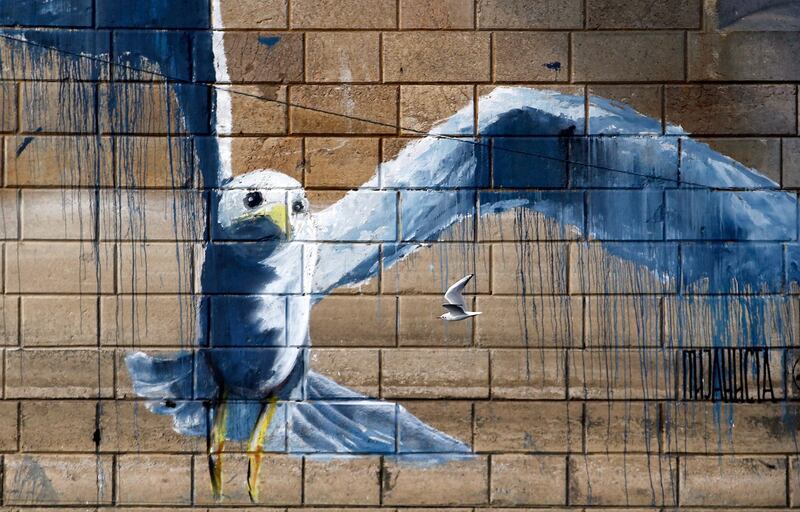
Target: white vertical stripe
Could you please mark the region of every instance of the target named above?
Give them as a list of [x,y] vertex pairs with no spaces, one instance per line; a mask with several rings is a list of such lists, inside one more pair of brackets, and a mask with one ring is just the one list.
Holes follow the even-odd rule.
[[[232,131],[232,106],[231,93],[224,88],[216,87],[216,127],[220,164],[218,172],[218,178],[220,182],[232,176],[232,140],[227,137],[218,137],[222,135],[230,135]],[[221,13],[220,0],[212,0],[212,26],[214,30],[212,34],[212,45],[215,75],[215,82],[226,84],[230,82],[224,44],[224,32],[217,30],[224,28]]]

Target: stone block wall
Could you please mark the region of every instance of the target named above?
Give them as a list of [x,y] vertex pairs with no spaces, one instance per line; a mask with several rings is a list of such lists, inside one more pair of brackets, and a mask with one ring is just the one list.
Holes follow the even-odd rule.
[[[563,511],[782,510],[800,506],[798,334],[798,247],[800,16],[792,2],[712,0],[0,0],[0,87],[2,299],[0,303],[0,510],[324,510],[400,511],[506,509]],[[281,329],[308,329],[304,367],[372,400],[355,420],[369,438],[372,406],[410,415],[467,446],[468,454],[404,449],[417,432],[395,419],[387,449],[321,448],[307,441],[322,424],[300,425],[301,408],[331,402],[330,422],[363,399],[313,399],[311,391],[278,396],[278,413],[258,450],[260,496],[248,494],[248,467],[255,459],[245,440],[230,437],[222,450],[222,499],[213,494],[208,456],[224,392],[203,396],[199,360],[217,347],[209,329],[228,322],[224,335],[253,320],[222,302],[276,295]],[[238,288],[225,279],[249,275],[228,261],[209,264],[212,246],[254,243],[219,234],[218,201],[235,180],[257,169],[272,169],[294,179],[307,195],[309,215],[327,214],[354,189],[369,209],[338,211],[338,225],[368,224],[367,216],[390,216],[391,223],[320,241],[357,276],[319,284],[307,275],[279,292]],[[497,106],[485,98],[517,88],[547,91],[538,107],[571,126],[564,130],[516,119],[499,132],[482,122]],[[166,358],[190,354],[188,393],[159,394],[132,376],[126,357],[141,351]],[[466,289],[466,305],[483,314],[457,323],[439,320],[445,290],[465,274],[476,274]],[[425,143],[471,146],[472,157],[417,158],[407,169],[389,166]],[[476,183],[413,182],[416,165],[444,181],[467,165],[485,173]],[[184,404],[197,405],[196,435],[183,434],[173,419]],[[462,215],[439,221],[440,207],[467,197]],[[306,251],[318,241],[297,237],[297,262],[317,261]],[[628,108],[642,114],[634,124],[608,118]],[[315,303],[307,320],[292,313],[308,295]],[[348,437],[333,426],[324,431],[333,444]],[[439,222],[433,233],[414,230],[422,222]],[[440,124],[455,115],[467,124]]]

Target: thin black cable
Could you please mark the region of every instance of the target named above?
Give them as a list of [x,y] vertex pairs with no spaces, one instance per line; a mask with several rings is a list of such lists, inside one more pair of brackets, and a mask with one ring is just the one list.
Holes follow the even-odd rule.
[[[329,115],[389,128],[398,129],[416,134],[443,140],[449,140],[472,145],[476,147],[490,148],[489,144],[467,139],[462,137],[431,133],[399,125],[341,113],[310,106],[301,105],[282,100],[267,97],[241,91],[233,90],[225,86],[197,82],[172,76],[156,71],[142,69],[130,65],[70,51],[36,42],[17,38],[0,33],[0,38],[15,42],[38,47],[51,51],[116,67],[165,79],[165,81],[207,87],[233,94],[258,100],[306,110],[322,114]],[[581,166],[654,180],[669,182],[712,190],[731,190],[728,188],[719,188],[704,184],[671,178],[644,174],[600,165],[560,158],[543,154],[494,146],[494,150],[538,158],[568,164]]]

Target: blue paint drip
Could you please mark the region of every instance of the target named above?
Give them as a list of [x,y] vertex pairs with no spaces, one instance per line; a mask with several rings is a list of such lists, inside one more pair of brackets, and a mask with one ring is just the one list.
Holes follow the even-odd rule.
[[[19,145],[14,155],[18,158],[33,141],[35,137],[33,136],[26,136],[23,140]],[[42,131],[42,127],[38,127],[34,132],[39,133]]]
[[555,61],[543,64],[543,67],[558,72],[561,70],[562,66],[560,62],[558,61]]
[[281,40],[281,37],[277,36],[260,36],[258,39],[260,44],[264,45],[271,48],[278,44]]

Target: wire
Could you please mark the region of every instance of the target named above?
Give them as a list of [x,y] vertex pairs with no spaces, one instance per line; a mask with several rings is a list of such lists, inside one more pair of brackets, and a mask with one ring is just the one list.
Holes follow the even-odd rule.
[[704,184],[661,176],[650,175],[601,165],[560,158],[545,154],[500,147],[456,136],[431,133],[386,122],[341,113],[310,106],[298,104],[245,92],[214,84],[201,83],[168,75],[157,71],[147,70],[126,64],[67,50],[25,39],[16,38],[0,32],[0,38],[19,43],[42,48],[46,50],[125,69],[135,72],[147,74],[165,79],[166,81],[207,87],[217,90],[249,98],[327,115],[334,116],[378,126],[397,129],[416,134],[443,140],[449,140],[467,144],[477,147],[484,147],[509,153],[527,156],[579,166],[594,168],[600,170],[644,178],[651,180],[670,182],[712,190],[731,190],[727,188],[719,188]]

